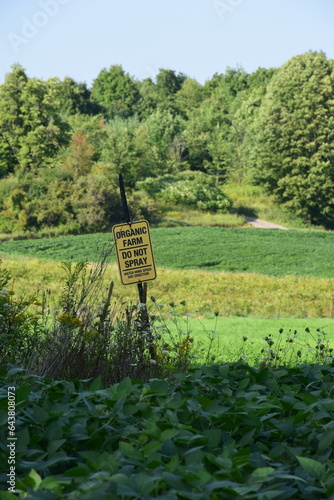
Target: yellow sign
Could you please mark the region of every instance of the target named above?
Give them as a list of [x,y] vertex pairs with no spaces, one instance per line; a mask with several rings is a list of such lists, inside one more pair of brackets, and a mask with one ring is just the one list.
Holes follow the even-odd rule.
[[148,224],[147,220],[136,221],[138,222],[120,224],[113,227],[113,234],[116,247],[116,251],[121,280],[124,285],[132,284],[152,280],[156,278],[156,272]]

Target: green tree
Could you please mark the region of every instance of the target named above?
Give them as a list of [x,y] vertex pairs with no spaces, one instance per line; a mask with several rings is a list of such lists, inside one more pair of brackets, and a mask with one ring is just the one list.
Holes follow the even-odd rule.
[[264,185],[268,192],[274,194],[293,211],[313,223],[334,224],[334,61],[328,60],[323,52],[310,52],[291,59],[273,76],[268,86],[268,91],[263,100],[256,128],[256,146],[254,150],[254,182]]
[[105,174],[108,178],[115,178],[119,173],[123,174],[128,186],[133,187],[137,179],[141,176],[147,175],[147,165],[142,161],[143,157],[142,149],[138,145],[136,139],[138,130],[140,123],[138,118],[134,117],[126,120],[119,118],[112,120],[106,125],[107,137],[102,148],[100,164],[104,166]]
[[147,118],[149,115],[157,109],[159,98],[155,83],[153,82],[151,78],[146,78],[138,84],[138,89],[140,97],[137,103],[135,110],[138,115],[143,119]]
[[229,148],[229,136],[230,120],[227,106],[219,93],[217,93],[203,101],[201,105],[189,113],[184,134],[186,149],[186,158],[192,170],[200,170],[215,175],[217,184],[224,178],[229,160],[228,154]]
[[78,83],[70,77],[65,77],[63,81],[56,79],[57,78],[48,80],[49,85],[54,84],[57,95],[57,99],[59,102],[59,111],[65,115],[82,114],[90,114],[88,115],[96,114],[100,111],[100,107],[92,98],[90,89],[88,89],[86,83]]
[[206,96],[205,92],[202,86],[196,80],[191,78],[187,78],[183,83],[181,88],[177,92],[175,95],[175,104],[178,110],[186,117],[191,111],[199,106],[202,102]]
[[138,87],[140,98],[136,106],[136,110],[141,118],[147,118],[153,112],[158,109],[171,112],[175,115],[179,112],[178,105],[176,102],[176,97],[186,80],[186,76],[181,73],[177,74],[173,70],[167,69],[160,69],[156,77],[156,83],[149,77],[138,83]]
[[137,101],[138,101],[140,96],[139,94],[138,85],[129,74],[124,71],[121,65],[114,65],[109,68],[109,70],[103,69],[93,83],[92,90],[92,97],[102,106],[105,113],[108,118],[112,118],[117,116],[125,118],[133,115]]
[[175,107],[175,97],[178,91],[182,88],[182,85],[187,77],[183,73],[176,74],[174,70],[166,69],[160,69],[156,77],[156,87],[158,103],[158,107],[163,110],[168,110],[173,111],[175,114],[177,111]]
[[104,142],[107,137],[107,129],[106,125],[105,120],[101,114],[97,114],[93,116],[82,114],[77,113],[77,114],[69,116],[68,120],[68,124],[70,128],[71,140],[77,134],[81,134],[85,136],[91,145],[95,148],[95,152],[94,159],[96,162],[99,159]]
[[0,128],[1,132],[0,149],[0,174],[14,172],[21,176],[28,172],[51,163],[59,151],[61,147],[67,144],[68,136],[68,127],[59,114],[58,103],[54,85],[36,78],[28,79],[22,67],[16,64],[7,76],[5,82],[0,88]]
[[184,126],[183,122],[181,118],[173,115],[170,111],[165,111],[158,109],[147,118],[143,127],[146,132],[147,147],[145,151],[146,153],[146,161],[151,167],[151,173],[148,175],[162,175],[165,173],[171,172],[179,167],[183,160],[184,146],[182,139],[182,133]]
[[14,65],[11,72],[6,75],[5,82],[0,88],[0,177],[4,177],[7,173],[14,172],[19,163],[18,155],[20,148],[20,143],[21,139],[24,134],[24,122],[21,111],[23,103],[23,91],[28,79],[24,69],[19,65]]
[[250,182],[251,163],[250,160],[252,149],[254,146],[254,124],[257,120],[263,98],[265,96],[269,82],[276,70],[260,68],[248,76],[248,87],[239,92],[231,104],[229,110],[231,125],[229,132],[230,141],[230,161],[228,171],[228,178],[234,182],[240,183],[245,182]]
[[156,86],[158,91],[162,96],[167,97],[171,96],[175,94],[180,90],[186,78],[186,77],[183,73],[176,74],[174,70],[166,69],[160,69],[156,77]]
[[248,76],[244,69],[240,67],[234,68],[227,67],[226,72],[222,74],[217,73],[213,75],[212,79],[205,82],[204,91],[212,95],[218,93],[224,101],[228,105],[232,102],[239,92],[245,90],[248,86]]

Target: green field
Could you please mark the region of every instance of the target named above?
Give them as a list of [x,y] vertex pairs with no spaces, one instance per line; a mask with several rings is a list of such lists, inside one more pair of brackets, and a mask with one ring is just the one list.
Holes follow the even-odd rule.
[[[324,278],[334,278],[333,254],[334,250],[334,232],[262,230],[209,227],[179,227],[177,228],[153,228],[151,232],[153,248],[157,267],[180,269],[198,269],[212,271],[223,271],[237,273],[257,273],[278,277],[289,275]],[[0,242],[0,256],[24,255],[52,259],[59,261],[80,260],[95,261],[100,252],[113,245],[112,236],[109,232],[89,235],[63,236],[56,238]],[[111,258],[115,261],[115,255]]]
[[[168,344],[170,338],[177,339],[180,344],[187,334],[192,340],[192,351],[201,361],[234,362],[242,358],[248,361],[251,365],[256,366],[268,357],[269,348],[278,355],[281,363],[323,361],[332,359],[332,351],[334,347],[334,319],[326,318],[276,318],[242,317],[196,317],[195,315],[181,316],[175,316],[162,323],[166,326],[162,331],[166,332],[164,338]],[[319,345],[323,345],[322,351],[319,351]],[[157,326],[156,331],[161,331]]]
[[334,339],[334,318],[272,318],[238,317],[212,317],[198,318],[194,317],[182,317],[178,319],[178,329],[182,332],[188,332],[196,337],[203,337],[212,334],[223,343],[231,345],[241,341],[246,332],[249,340],[258,344],[262,343],[262,335],[266,335],[277,336],[278,332],[282,328],[287,335],[289,331],[297,330],[299,338],[303,339],[307,338],[305,331],[307,327],[316,336],[316,329],[321,329],[330,337]]
[[[210,336],[215,338],[215,349],[221,349],[220,355],[226,358],[226,346],[232,346],[238,355],[244,348],[242,338],[247,337],[247,349],[259,353],[264,344],[263,337],[270,335],[275,336],[281,327],[285,334],[296,329],[304,341],[306,327],[310,328],[315,337],[317,328],[323,329],[332,346],[334,339],[334,267],[332,263],[332,251],[334,247],[334,234],[327,232],[288,231],[245,229],[224,229],[213,227],[185,227],[181,228],[152,228],[152,240],[158,272],[157,279],[148,283],[148,297],[155,296],[156,303],[149,300],[150,314],[158,313],[166,320],[176,313],[179,332],[188,331],[197,341],[207,343]],[[54,304],[59,302],[64,274],[60,266],[60,261],[97,260],[102,251],[113,247],[112,235],[107,233],[32,240],[8,241],[1,243],[0,255],[12,273],[15,289],[25,294],[38,290],[50,290],[49,300]],[[116,304],[138,302],[137,286],[123,286],[120,281],[113,251],[106,275],[106,282],[115,281],[113,297]]]

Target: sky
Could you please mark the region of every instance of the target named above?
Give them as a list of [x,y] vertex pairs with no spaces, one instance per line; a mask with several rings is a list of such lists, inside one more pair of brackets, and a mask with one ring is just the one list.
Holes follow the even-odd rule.
[[26,71],[28,77],[35,77],[45,80],[52,77],[62,79],[67,76],[78,82],[84,82],[90,87],[101,70],[120,63],[126,73],[139,80],[149,77],[154,79],[161,68],[181,72],[203,84],[216,73],[224,73],[227,67],[234,68],[242,67],[249,74],[260,68],[280,67],[292,57],[310,51],[323,51],[329,59],[334,59],[334,38],[333,34],[334,0],[1,0],[0,33],[0,83],[5,82],[5,77],[14,63],[19,63]]

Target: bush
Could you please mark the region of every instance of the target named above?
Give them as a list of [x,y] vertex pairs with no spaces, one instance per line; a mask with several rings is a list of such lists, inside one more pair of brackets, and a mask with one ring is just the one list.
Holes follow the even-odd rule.
[[169,204],[178,205],[201,210],[219,213],[227,213],[232,207],[232,202],[215,184],[214,178],[202,172],[185,171],[174,175],[167,175],[156,178],[147,178],[146,180],[137,182],[136,186],[140,189],[145,190],[149,195],[158,200],[163,201]]

